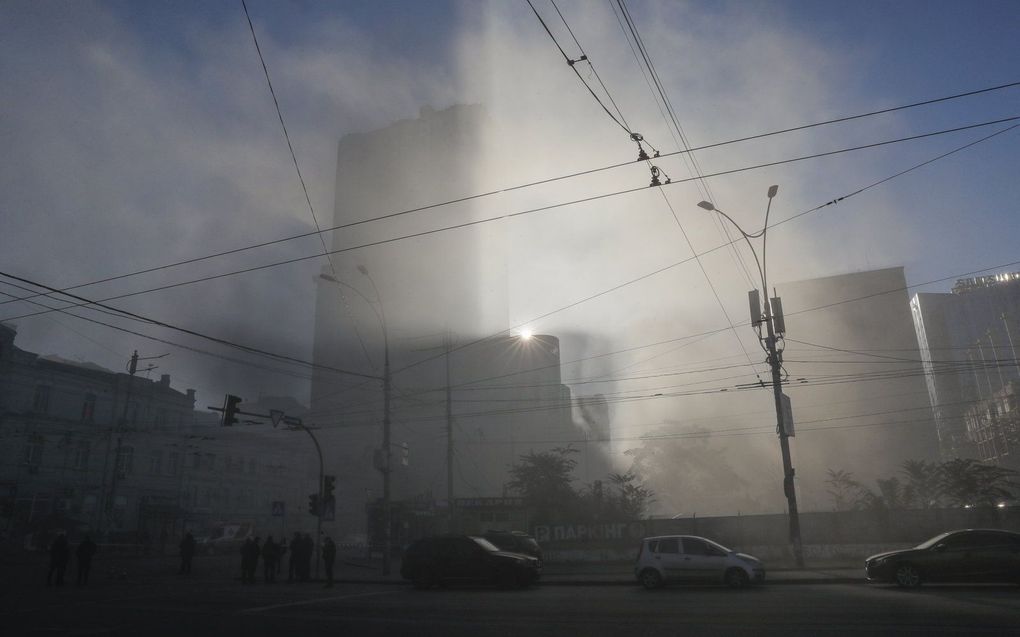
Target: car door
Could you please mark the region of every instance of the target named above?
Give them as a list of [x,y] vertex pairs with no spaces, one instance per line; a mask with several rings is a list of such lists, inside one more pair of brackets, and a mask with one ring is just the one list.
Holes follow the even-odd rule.
[[924,569],[924,575],[926,579],[941,581],[962,581],[975,577],[979,571],[979,566],[975,560],[975,551],[976,543],[975,532],[967,531],[953,534],[947,537],[930,549],[930,554]]
[[1016,579],[1015,563],[1016,559],[1016,547],[1010,534],[993,531],[975,532],[970,555],[974,565],[971,579],[982,581],[998,581]]
[[650,543],[652,550],[653,558],[659,566],[664,578],[669,581],[682,581],[686,576],[683,566],[683,557],[679,537],[665,537],[657,540],[654,544]]
[[450,580],[470,580],[478,578],[478,564],[481,560],[476,559],[480,547],[468,538],[444,538],[441,542],[440,557],[443,579]]
[[683,537],[682,541],[684,569],[688,579],[700,581],[721,581],[725,570],[727,554],[703,539],[694,537]]

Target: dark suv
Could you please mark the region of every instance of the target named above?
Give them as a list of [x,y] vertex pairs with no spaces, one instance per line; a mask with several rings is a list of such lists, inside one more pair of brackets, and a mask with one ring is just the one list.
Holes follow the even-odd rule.
[[522,587],[530,585],[538,579],[541,569],[539,560],[531,556],[502,550],[484,538],[472,536],[441,536],[421,539],[411,544],[404,555],[401,568],[401,577],[411,581],[416,588],[427,589],[439,584],[464,582],[496,584],[505,587]]
[[489,530],[485,532],[484,537],[502,550],[514,552],[532,556],[538,559],[541,565],[543,557],[542,549],[534,537],[524,532],[518,531]]

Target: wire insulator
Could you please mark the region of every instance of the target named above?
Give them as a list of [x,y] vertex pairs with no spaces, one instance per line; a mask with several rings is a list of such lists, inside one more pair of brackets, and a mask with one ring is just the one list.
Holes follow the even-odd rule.
[[650,167],[651,175],[651,180],[650,187],[653,187],[662,185],[659,179],[660,170],[654,165]]

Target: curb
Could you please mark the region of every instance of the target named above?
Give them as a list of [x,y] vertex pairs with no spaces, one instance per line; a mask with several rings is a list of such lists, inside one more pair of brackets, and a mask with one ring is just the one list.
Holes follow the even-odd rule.
[[[865,578],[831,577],[825,578],[806,578],[767,580],[761,584],[754,584],[751,588],[775,586],[796,585],[868,584]],[[559,580],[541,580],[534,585],[535,587],[558,586],[631,586],[637,587],[641,585],[635,580],[627,579],[607,580],[561,579]],[[334,578],[335,583],[389,585],[410,586],[410,582],[402,580],[387,579],[351,578]],[[711,584],[705,584],[700,586],[711,586]],[[677,585],[681,588],[685,585]]]

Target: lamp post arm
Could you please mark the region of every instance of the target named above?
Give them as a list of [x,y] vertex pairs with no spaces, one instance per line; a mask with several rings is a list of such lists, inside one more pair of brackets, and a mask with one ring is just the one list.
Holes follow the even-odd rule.
[[[722,216],[732,224],[741,234],[748,246],[755,260],[762,282],[766,296],[768,295],[767,284],[764,271],[761,260],[759,260],[758,256],[749,238],[756,235],[750,235],[741,228],[728,214],[717,208],[713,208],[714,211]],[[763,258],[764,256],[764,244],[763,246]]]

